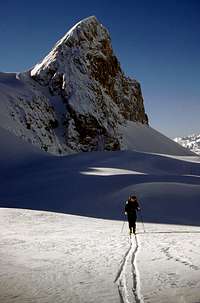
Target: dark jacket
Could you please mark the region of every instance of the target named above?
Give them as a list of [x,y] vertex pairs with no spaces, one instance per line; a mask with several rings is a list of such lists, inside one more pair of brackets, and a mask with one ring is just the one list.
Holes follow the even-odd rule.
[[134,218],[132,219],[136,218],[136,211],[140,209],[139,206],[138,201],[137,203],[137,199],[133,201],[129,200],[126,203],[125,208],[125,212],[126,212],[128,216],[128,220]]

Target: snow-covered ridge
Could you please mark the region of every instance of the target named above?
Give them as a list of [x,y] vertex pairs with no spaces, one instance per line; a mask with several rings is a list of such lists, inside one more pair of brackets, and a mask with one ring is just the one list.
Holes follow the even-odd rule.
[[193,152],[200,155],[200,134],[194,134],[192,135],[187,136],[180,138],[182,137],[178,137],[173,140],[178,143],[184,147],[187,148]]
[[63,38],[58,41],[48,55],[38,64],[29,71],[17,74],[13,73],[0,73],[0,126],[13,132],[27,141],[37,145],[45,150],[55,154],[66,154],[81,151],[106,150],[119,150],[123,148],[120,144],[121,135],[118,131],[119,126],[129,121],[137,121],[144,124],[149,123],[144,107],[140,85],[137,81],[126,77],[121,69],[120,64],[113,51],[108,30],[93,16],[81,21],[71,28]]
[[[39,75],[41,72],[41,68],[45,68],[47,66],[52,63],[52,62],[56,57],[61,56],[60,52],[60,48],[64,49],[67,46],[71,47],[71,46],[76,44],[76,46],[81,43],[86,42],[86,39],[87,41],[91,33],[91,37],[92,43],[101,43],[102,39],[106,39],[110,40],[110,38],[108,32],[97,20],[95,16],[91,16],[82,20],[73,26],[55,45],[50,53],[38,64],[31,70],[31,76]],[[100,25],[96,28],[96,33],[94,30],[96,24]],[[61,68],[63,67],[64,70],[64,65],[62,61],[61,64]],[[96,39],[93,39],[94,34]],[[58,64],[60,63],[59,61]]]
[[[120,149],[119,135],[117,131],[118,125],[123,123],[127,120],[136,121],[143,123],[147,123],[147,116],[144,111],[143,100],[139,83],[126,77],[122,71],[119,63],[112,49],[109,33],[95,17],[90,17],[78,23],[58,42],[49,54],[45,57],[43,61],[30,72],[32,78],[43,86],[48,86],[52,95],[61,97],[62,101],[66,105],[65,123],[67,127],[67,131],[66,136],[68,140],[68,144],[74,149],[74,143],[82,145],[81,150],[99,150],[99,141],[101,141],[101,149],[112,150]],[[79,137],[75,143],[74,138]]]

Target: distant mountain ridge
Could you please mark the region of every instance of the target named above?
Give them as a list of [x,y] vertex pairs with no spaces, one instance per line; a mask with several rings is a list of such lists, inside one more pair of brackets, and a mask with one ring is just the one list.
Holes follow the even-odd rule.
[[200,155],[200,134],[195,134],[191,135],[183,137],[178,137],[173,140],[178,143],[184,147],[189,149],[191,151],[195,153]]

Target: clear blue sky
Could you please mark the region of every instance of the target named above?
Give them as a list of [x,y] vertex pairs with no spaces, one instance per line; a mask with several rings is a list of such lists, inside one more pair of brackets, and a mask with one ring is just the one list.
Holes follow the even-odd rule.
[[15,1],[8,0],[1,3],[0,18],[0,36],[1,40],[0,51],[0,71],[22,71],[29,68],[39,61],[47,54],[54,44],[70,27],[83,18],[94,15],[107,27],[111,35],[114,50],[120,61],[122,67],[126,74],[139,80],[142,86],[146,109],[152,126],[170,137],[181,136],[193,133],[200,133],[200,0],[194,0],[127,0],[122,1],[106,0],[97,1],[93,0],[68,0],[49,1],[43,0],[25,1],[21,0]]

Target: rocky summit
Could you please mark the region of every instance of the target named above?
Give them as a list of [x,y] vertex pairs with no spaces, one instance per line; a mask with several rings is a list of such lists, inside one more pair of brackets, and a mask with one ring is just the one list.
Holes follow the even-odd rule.
[[126,124],[128,120],[148,125],[148,118],[145,112],[140,84],[136,81],[125,76],[113,51],[108,30],[93,16],[79,22],[56,44],[48,55],[38,64],[28,71],[17,74],[0,73],[0,93],[3,111],[2,120],[2,126],[10,130],[26,140],[54,154],[63,154],[82,151],[113,150],[118,150],[122,149],[123,134],[119,132],[119,127]]

